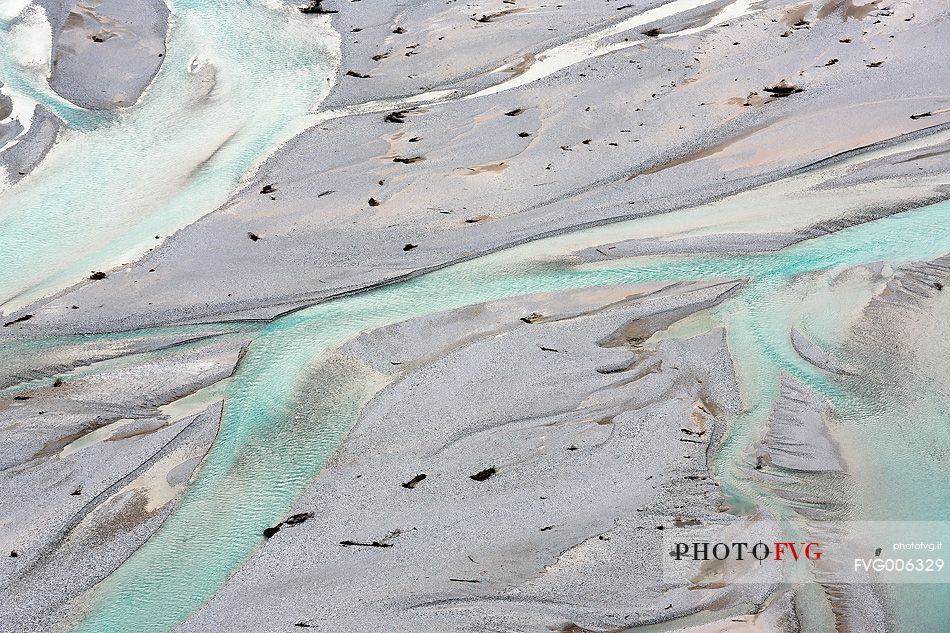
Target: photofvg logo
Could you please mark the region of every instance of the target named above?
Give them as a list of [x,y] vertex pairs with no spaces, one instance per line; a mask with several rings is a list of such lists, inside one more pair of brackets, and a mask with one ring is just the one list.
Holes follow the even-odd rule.
[[713,588],[738,583],[807,583],[819,578],[824,582],[847,583],[950,583],[950,573],[943,558],[943,542],[950,542],[950,523],[944,522],[780,522],[728,517],[723,522],[713,525],[697,525],[697,521],[680,521],[677,526],[664,530],[663,541],[664,581],[699,588]]
[[769,560],[781,561],[789,557],[796,562],[801,557],[810,560],[820,560],[822,556],[820,542],[814,541],[777,541],[770,543],[759,542],[752,544],[740,541],[728,543],[720,542],[677,542],[673,544],[672,557],[678,561],[685,558],[697,561],[707,561],[712,560],[723,561],[731,559],[742,561],[748,556],[761,562]]

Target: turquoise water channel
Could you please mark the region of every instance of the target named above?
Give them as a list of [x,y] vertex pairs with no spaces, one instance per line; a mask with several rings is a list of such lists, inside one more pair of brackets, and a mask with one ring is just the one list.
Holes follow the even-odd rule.
[[[305,485],[315,476],[379,384],[358,369],[322,355],[359,332],[418,316],[505,297],[586,287],[718,278],[749,278],[747,289],[714,311],[715,319],[728,328],[730,347],[740,379],[746,411],[733,422],[719,458],[718,477],[728,498],[754,504],[762,492],[751,489],[738,464],[751,436],[761,428],[775,399],[780,371],[789,372],[825,394],[838,406],[848,405],[848,394],[797,358],[788,341],[789,323],[801,318],[854,307],[849,301],[810,304],[802,298],[815,293],[840,296],[831,281],[849,267],[885,260],[892,264],[929,259],[950,252],[950,203],[943,203],[850,228],[766,255],[641,258],[594,265],[576,264],[567,254],[577,246],[636,234],[637,220],[540,241],[434,272],[412,280],[338,299],[285,316],[261,328],[228,392],[222,431],[197,480],[169,519],[151,540],[93,592],[91,613],[77,631],[90,632],[134,630],[168,631],[211,596],[262,540],[262,529],[279,520]],[[950,487],[940,459],[898,464],[901,477],[932,480],[933,489],[902,500],[902,512],[915,511],[914,519],[950,520]],[[905,442],[939,443],[947,455],[946,393],[937,393],[919,412],[937,432]],[[892,453],[893,432],[888,429],[872,429],[863,450],[870,457]],[[810,323],[809,333],[818,340],[838,338],[834,318],[819,318]],[[906,492],[898,486],[876,490],[878,497]],[[938,610],[913,615],[918,626]],[[332,371],[312,371],[324,360]],[[306,398],[306,410],[294,405]],[[888,515],[886,503],[878,518]]]
[[[262,541],[262,529],[279,521],[306,484],[314,478],[381,382],[367,371],[328,352],[357,333],[418,316],[501,298],[587,287],[715,279],[747,279],[744,290],[709,313],[713,323],[726,327],[746,410],[731,422],[715,468],[724,493],[735,507],[775,503],[745,474],[746,449],[765,423],[776,396],[781,372],[788,372],[829,398],[853,458],[875,465],[855,476],[854,503],[862,518],[950,520],[950,401],[945,380],[948,333],[935,325],[937,341],[910,363],[883,348],[846,348],[849,321],[878,289],[845,272],[864,263],[925,261],[950,252],[950,203],[941,203],[853,227],[767,254],[645,257],[582,265],[571,253],[584,248],[639,236],[641,222],[631,221],[540,240],[396,284],[332,300],[266,323],[240,326],[255,338],[227,393],[221,432],[193,486],[151,540],[81,600],[86,610],[76,629],[85,633],[168,632],[211,597]],[[104,269],[138,257],[161,238],[223,204],[262,157],[292,136],[324,94],[336,51],[332,35],[311,18],[280,4],[235,0],[174,0],[167,59],[141,103],[117,115],[86,111],[64,102],[8,54],[23,34],[14,21],[0,19],[0,80],[9,88],[54,110],[69,126],[38,172],[0,195],[0,303],[6,311],[84,279],[92,269]],[[950,618],[950,600],[943,586],[895,589],[900,630],[934,631]],[[838,352],[867,373],[864,383],[835,380],[803,362],[789,345],[789,329],[798,326],[830,352]],[[4,352],[14,367],[29,352],[121,338],[121,335],[12,343]],[[223,326],[193,326],[196,331],[231,331]],[[668,215],[672,227],[689,210]]]
[[18,67],[12,60],[12,49],[27,37],[12,21],[0,22],[0,81],[58,112],[69,125],[40,168],[20,184],[0,193],[0,303],[6,311],[84,280],[92,270],[103,270],[133,260],[157,244],[155,236],[164,237],[223,204],[258,161],[300,131],[310,112],[325,96],[335,51],[335,35],[315,16],[305,16],[287,4],[280,10],[247,0],[174,0],[167,54],[161,70],[137,106],[117,114],[89,111],[65,104],[46,87],[37,86],[35,69]]

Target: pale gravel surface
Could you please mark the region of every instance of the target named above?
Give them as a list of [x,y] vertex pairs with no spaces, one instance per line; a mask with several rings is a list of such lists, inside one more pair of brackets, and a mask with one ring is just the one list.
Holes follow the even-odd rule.
[[[40,163],[55,143],[63,127],[62,121],[53,113],[43,106],[36,105],[29,128],[16,142],[0,152],[0,166],[6,170],[6,180],[11,183],[15,183],[34,170]],[[0,134],[0,145],[3,144],[2,134]]]
[[[135,354],[61,373],[62,385],[45,384],[20,389],[0,399],[0,430],[5,438],[0,451],[0,516],[4,517],[0,538],[0,549],[6,562],[0,569],[0,632],[48,631],[60,618],[64,603],[99,581],[141,545],[170,512],[172,498],[147,511],[144,482],[155,467],[168,474],[178,496],[216,435],[221,405],[212,406],[202,414],[172,420],[157,408],[230,376],[247,341],[237,337],[225,337]],[[82,449],[75,443],[99,436]]]
[[164,58],[169,12],[164,0],[37,0],[45,9],[53,31],[51,87],[60,95],[79,106],[90,109],[109,110],[133,105],[148,86],[158,71]]
[[[910,116],[946,106],[946,56],[930,55],[945,39],[946,12],[932,3],[901,4],[893,13],[845,21],[835,12],[795,29],[785,22],[787,4],[772,2],[756,13],[700,34],[657,40],[572,65],[541,80],[494,95],[421,107],[400,123],[384,122],[385,111],[328,120],[303,134],[268,160],[249,186],[223,208],[177,233],[142,261],[23,311],[39,314],[19,334],[72,331],[86,332],[206,319],[268,317],[326,297],[583,224],[658,213],[707,201],[777,179],[840,153],[947,123],[945,115],[914,119]],[[365,29],[344,38],[342,74],[372,51],[394,50],[392,56],[359,67],[370,79],[340,76],[327,104],[356,102],[452,84],[464,94],[511,73],[465,77],[476,69],[518,61],[510,43],[538,53],[562,38],[563,12],[531,10],[479,24],[459,6],[447,10],[453,17],[412,18],[404,35],[390,33],[402,16],[402,6],[348,3],[332,19],[345,34],[354,27]],[[825,231],[893,212],[895,204],[916,206],[947,197],[948,156],[939,153],[898,164],[916,179],[895,181],[891,199],[865,201],[860,209],[837,209],[832,202],[854,197],[831,191],[813,208]],[[864,181],[910,156],[877,160],[834,175],[834,185]],[[453,51],[483,40],[489,32],[495,44],[471,58],[471,68],[439,65]],[[566,12],[590,26],[570,32],[576,37],[621,18],[604,18],[598,2],[591,11]],[[776,100],[762,91],[785,78],[804,91]],[[97,311],[67,311],[71,304],[104,306]],[[409,164],[393,163],[393,157],[426,159]],[[277,187],[274,194],[260,195],[265,184]],[[918,65],[921,56],[932,60],[925,70]],[[879,58],[887,61],[877,68],[866,65]],[[518,107],[520,116],[504,116]]]
[[[650,347],[604,347],[620,331],[656,328],[677,305],[701,310],[709,292],[699,284],[636,297],[635,289],[606,289],[514,299],[411,320],[359,336],[341,348],[342,353],[391,374],[393,382],[364,409],[359,421],[325,469],[288,512],[315,512],[307,523],[284,529],[265,543],[210,602],[178,629],[182,632],[292,630],[298,621],[320,630],[370,631],[403,630],[443,632],[498,630],[549,631],[572,623],[595,630],[667,620],[692,613],[714,594],[725,605],[761,604],[769,589],[768,583],[706,591],[664,584],[661,573],[663,527],[674,530],[676,519],[721,523],[736,520],[718,512],[719,494],[707,468],[722,426],[740,405],[722,329],[687,340],[667,340]],[[341,547],[342,540],[390,542],[392,548]],[[498,472],[485,482],[468,477],[491,466]],[[520,318],[535,311],[545,313],[544,320],[526,325]],[[412,490],[401,486],[421,472],[428,476]]]
[[[788,230],[780,206],[753,232],[638,239],[580,253],[587,260],[655,253],[768,251],[898,210],[947,198],[950,145],[908,150],[836,171],[847,150],[933,136],[946,129],[947,115],[910,119],[911,115],[948,106],[947,11],[937,3],[907,2],[858,20],[805,12],[806,25],[794,27],[786,9],[800,4],[770,0],[759,13],[700,35],[659,40],[574,65],[514,91],[420,108],[398,124],[382,120],[388,110],[325,121],[280,150],[227,206],[179,232],[145,260],[24,310],[36,318],[0,330],[7,342],[50,333],[93,332],[220,318],[261,318],[361,287],[586,223],[666,212],[793,176],[827,174],[808,185],[808,222]],[[317,516],[270,539],[181,631],[293,631],[303,621],[318,630],[531,631],[602,629],[687,615],[708,596],[751,613],[763,606],[768,585],[692,592],[658,582],[659,524],[671,530],[678,517],[728,522],[707,467],[720,433],[740,404],[723,331],[636,348],[641,336],[727,296],[727,283],[580,291],[514,299],[409,321],[363,335],[343,345],[343,354],[390,376],[393,383],[373,400],[331,462],[290,511],[315,511]],[[209,410],[193,422],[161,420],[155,407],[229,375],[247,339],[238,336],[186,343],[197,336],[144,333],[127,341],[73,341],[57,353],[0,357],[7,385],[118,358],[119,371],[54,389],[47,381],[24,392],[33,400],[0,400],[4,442],[0,516],[15,518],[0,531],[0,548],[22,551],[0,574],[0,631],[47,631],[62,602],[103,577],[161,523],[172,505],[133,521],[142,498],[128,489],[137,474],[170,465],[166,481],[183,487],[217,429],[217,412]],[[326,2],[343,37],[343,64],[326,108],[450,87],[471,94],[514,72],[489,73],[657,3],[573,3],[557,8],[518,1],[527,11],[475,21],[510,4]],[[91,44],[94,22],[57,37],[54,87],[80,104],[109,109],[132,104],[157,70],[165,26],[161,0],[104,1],[95,12],[130,24],[129,34]],[[827,404],[787,379],[767,436],[773,462],[753,476],[808,517],[836,517],[848,478],[824,428]],[[907,312],[929,304],[949,269],[945,261],[902,268],[857,331],[869,340],[894,319],[882,306]],[[55,141],[60,122],[40,110],[28,137],[0,156],[9,171],[30,171]],[[67,438],[125,416],[146,434],[55,458]],[[867,591],[844,595],[855,632],[882,626],[880,595]],[[793,596],[786,592],[759,616],[763,629],[795,631]],[[790,334],[798,353],[840,380],[854,380],[797,329]],[[862,199],[847,208],[833,205],[870,182],[892,189],[892,198]],[[768,100],[761,89],[782,79],[802,84],[804,92]],[[58,35],[74,2],[43,0]],[[398,529],[390,548],[340,547],[339,540],[382,539]],[[699,11],[656,25],[666,32],[698,23]],[[491,464],[499,473],[479,484],[467,476]],[[73,522],[90,498],[101,498],[86,522]],[[429,476],[412,491],[399,485],[421,471]],[[696,445],[680,429],[707,430]],[[392,163],[396,156],[425,156],[419,163]],[[67,528],[75,540],[72,547],[56,546]],[[546,317],[533,325],[518,320],[534,311]],[[36,573],[15,583],[17,571],[32,565]],[[258,193],[265,183],[277,186],[273,198]]]

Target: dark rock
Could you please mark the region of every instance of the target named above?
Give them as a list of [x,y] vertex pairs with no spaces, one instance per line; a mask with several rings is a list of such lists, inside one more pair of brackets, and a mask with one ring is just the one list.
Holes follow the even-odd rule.
[[8,327],[13,325],[19,323],[27,321],[31,319],[33,315],[31,314],[27,314],[17,318],[5,323],[3,327]]
[[263,531],[263,536],[268,539],[272,537],[280,531],[282,524],[283,523],[279,523],[272,527],[265,528]]
[[941,291],[942,291],[943,287],[943,284],[940,282],[934,282],[933,286],[936,290]]
[[544,319],[544,317],[541,313],[533,312],[529,316],[519,318],[522,322],[530,324],[535,323]]
[[393,158],[393,163],[410,164],[418,162],[425,160],[424,156],[402,157],[398,157]]
[[258,235],[252,232],[248,232],[247,234],[248,238],[255,242],[261,239]]
[[377,541],[367,542],[360,542],[348,540],[340,541],[340,545],[345,547],[350,546],[368,547],[383,548],[388,548],[394,545]]
[[404,245],[403,250],[405,251],[409,251],[414,249],[418,247],[418,245],[409,243],[408,243]]
[[835,64],[839,61],[837,58],[833,58],[828,60],[825,64],[825,66],[830,66]]
[[531,133],[527,132],[521,132],[517,135],[522,138],[526,138],[531,136]]
[[14,558],[18,557],[19,555],[17,551],[13,550],[11,550],[9,554],[9,557]]
[[14,401],[21,401],[30,400],[32,396],[19,395],[14,396]]
[[350,70],[345,73],[348,76],[364,79],[369,78],[371,78],[370,75],[365,74],[355,71]]
[[657,28],[653,28],[646,31],[642,32],[642,34],[648,37],[658,37],[661,33],[661,31]]
[[306,14],[334,14],[339,12],[335,10],[330,10],[322,8],[322,0],[313,0],[309,6],[299,8],[299,12]]
[[913,120],[919,120],[917,119],[933,116],[933,112],[927,112],[923,113],[911,115],[910,114],[910,118]]
[[764,91],[767,92],[776,97],[785,97],[795,93],[803,92],[801,88],[795,85],[787,83],[784,79],[782,81],[772,86],[763,88]]
[[524,109],[520,108],[517,108],[512,110],[505,113],[503,114],[506,116],[513,117],[518,116],[524,112]]
[[410,110],[404,110],[400,111],[396,111],[392,112],[385,117],[383,121],[390,123],[405,123],[407,115],[412,111]]
[[306,521],[314,516],[314,512],[307,512],[303,513],[299,513],[292,515],[286,519],[285,519],[283,523],[288,526],[294,526],[302,523]]
[[405,28],[401,27],[396,27],[392,32],[396,34],[404,34],[408,31]]
[[879,61],[875,62],[872,62],[867,64],[868,69],[869,68],[875,68],[879,67],[883,65],[884,61]]
[[495,475],[497,471],[495,467],[490,467],[469,476],[472,480],[480,482],[486,480]]
[[428,476],[424,473],[420,473],[408,481],[401,484],[403,488],[413,489]]
[[82,494],[82,490],[81,486],[80,486],[71,493],[70,492],[71,496],[79,496]]
[[372,197],[371,196],[368,200],[368,202],[369,206],[374,207],[379,207],[381,203],[376,199]]
[[273,184],[268,184],[263,187],[260,192],[262,194],[271,194],[276,192],[277,190],[276,186]]
[[100,280],[104,279],[108,276],[105,272],[99,271],[94,271],[89,277],[90,280]]

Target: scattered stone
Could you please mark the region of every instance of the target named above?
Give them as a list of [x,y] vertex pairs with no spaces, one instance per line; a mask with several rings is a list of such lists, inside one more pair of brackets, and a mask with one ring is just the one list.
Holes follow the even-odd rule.
[[520,108],[516,108],[512,110],[505,113],[504,114],[505,116],[514,117],[518,116],[524,112],[524,109]]
[[379,207],[381,203],[376,199],[372,197],[371,196],[368,200],[368,202],[369,206],[374,207]]
[[784,79],[782,81],[772,86],[763,88],[764,91],[767,92],[776,97],[785,97],[795,93],[802,92],[801,88],[795,85],[787,83]]
[[839,61],[837,58],[832,58],[827,61],[824,65],[827,66],[831,66],[835,64]]
[[81,486],[77,488],[71,493],[71,496],[80,496],[82,493],[82,488]]
[[9,557],[13,558],[17,558],[19,555],[17,551],[15,550],[11,550],[9,556]]
[[356,71],[350,70],[345,73],[345,75],[357,78],[366,79],[371,77],[370,75],[361,73]]
[[553,348],[546,347],[541,345],[537,345],[541,351],[550,352],[560,352],[560,350]]
[[547,531],[551,530],[554,526],[553,525],[549,525],[544,527],[543,527],[538,531]]
[[522,138],[526,138],[531,136],[531,133],[527,132],[521,132],[517,135]]
[[368,547],[383,548],[389,548],[394,546],[389,543],[384,543],[379,541],[365,542],[360,542],[349,540],[340,541],[340,545],[345,547],[350,546]]
[[396,34],[404,34],[408,31],[405,28],[401,27],[396,27],[392,32]]
[[402,157],[393,157],[393,163],[410,164],[425,160],[424,156]]
[[19,395],[14,396],[14,401],[23,401],[30,400],[32,396]]
[[480,482],[484,481],[495,475],[497,471],[495,467],[490,467],[469,476],[472,480]]
[[271,527],[265,528],[263,531],[263,536],[269,539],[275,535],[285,526],[291,527],[302,523],[314,516],[314,512],[305,512],[303,513],[298,513],[290,516],[286,519]]
[[3,327],[9,327],[15,324],[27,321],[31,319],[33,315],[31,314],[27,314],[17,318],[5,323]]
[[261,189],[260,194],[271,194],[277,191],[275,184],[267,184]]
[[536,312],[532,312],[531,314],[526,317],[522,317],[519,319],[525,323],[531,324],[535,323],[544,319],[544,315]]
[[299,12],[306,14],[334,14],[339,12],[336,10],[330,10],[322,8],[322,0],[313,0],[309,6],[303,7],[299,7]]
[[661,33],[661,31],[657,28],[653,28],[646,31],[642,32],[642,34],[648,37],[658,37]]
[[927,112],[923,113],[911,115],[910,114],[910,118],[913,120],[919,120],[917,119],[933,116],[933,112]]
[[418,245],[409,243],[408,243],[404,245],[403,250],[405,251],[409,251],[414,249],[418,247]]
[[475,579],[465,579],[453,578],[449,578],[449,580],[453,582],[474,583],[479,583],[482,581]]
[[406,122],[406,117],[410,112],[410,110],[404,110],[400,111],[396,111],[392,112],[385,117],[383,121],[390,123],[397,123],[401,124]]
[[882,60],[883,61],[872,62],[868,63],[867,66],[869,68],[875,68],[879,67],[883,65],[884,61]]
[[286,519],[283,523],[288,526],[292,526],[300,524],[306,521],[314,516],[314,512],[305,512],[303,513],[299,513],[292,515]]
[[403,488],[413,489],[428,476],[424,473],[420,473],[408,481],[401,484]]
[[255,242],[261,239],[258,235],[252,232],[248,232],[247,234],[248,238]]
[[90,280],[100,280],[104,279],[108,276],[105,272],[99,271],[94,271],[89,277]]

